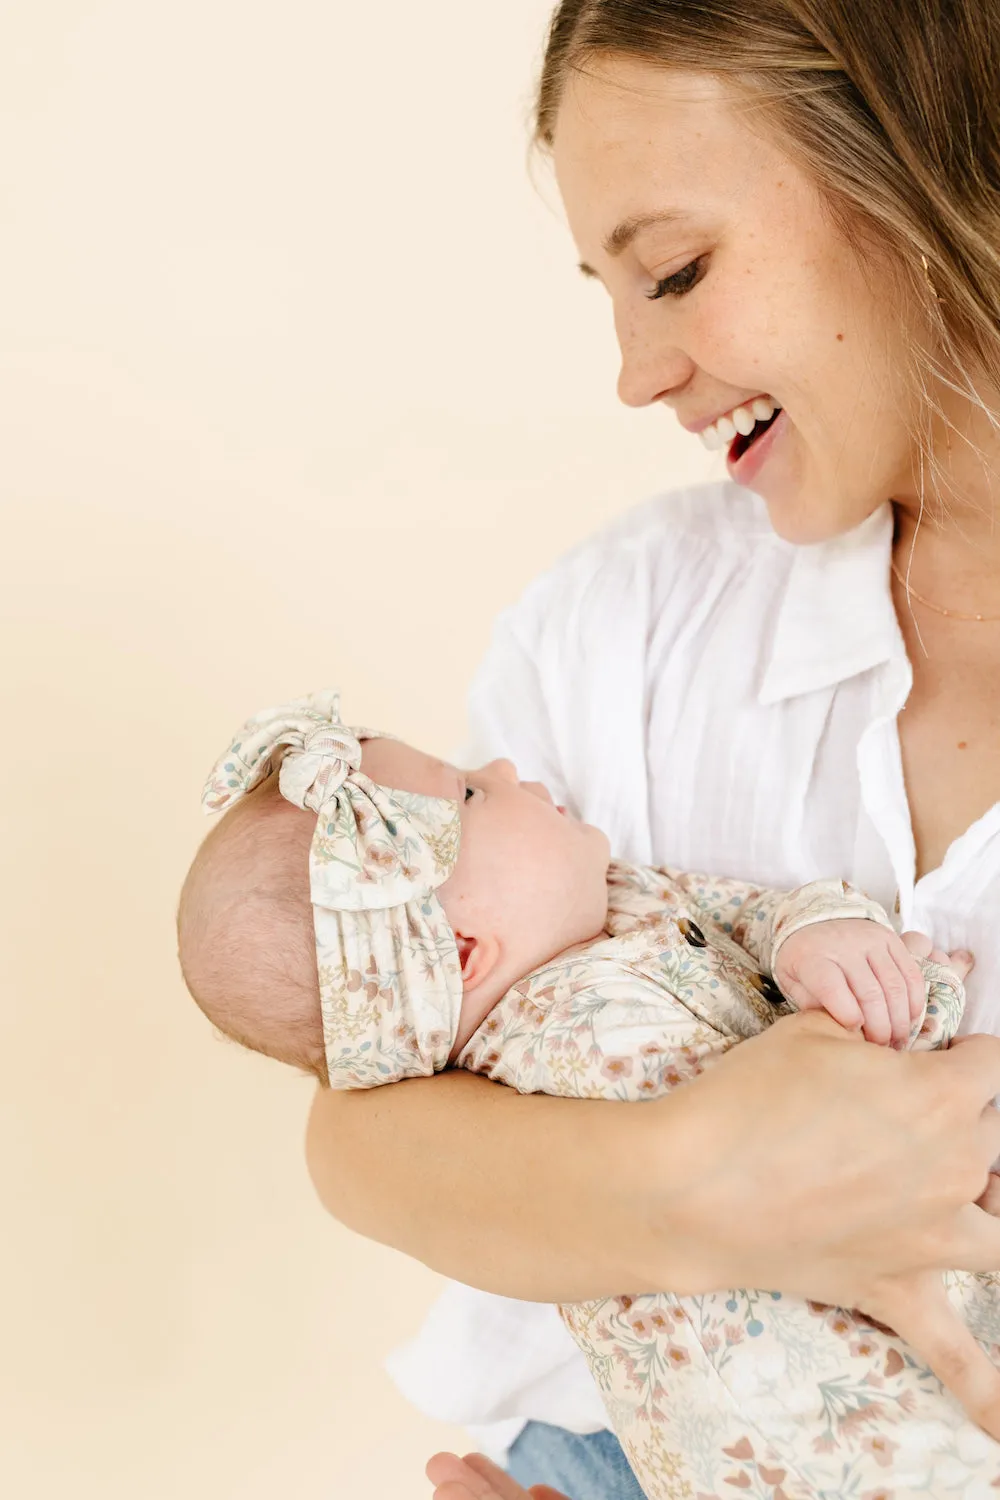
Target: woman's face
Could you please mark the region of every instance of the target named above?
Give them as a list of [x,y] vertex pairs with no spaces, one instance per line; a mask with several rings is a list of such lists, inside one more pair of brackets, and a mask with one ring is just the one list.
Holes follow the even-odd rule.
[[[889,497],[904,500],[915,492],[914,397],[905,377],[908,345],[914,335],[889,302],[890,279],[871,257],[866,266],[835,227],[811,181],[765,132],[764,116],[711,76],[670,71],[613,59],[570,81],[559,112],[554,145],[556,173],[585,272],[594,272],[611,296],[622,359],[619,394],[631,407],[663,402],[695,433],[735,410],[763,400],[749,447],[724,422],[706,433],[711,445],[727,448],[730,475],[763,496],[778,534],[799,543],[819,541],[854,527]],[[775,404],[782,412],[766,431],[762,422]]]

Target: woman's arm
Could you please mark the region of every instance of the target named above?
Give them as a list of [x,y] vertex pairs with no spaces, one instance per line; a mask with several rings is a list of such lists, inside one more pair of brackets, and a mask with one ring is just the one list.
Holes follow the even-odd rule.
[[1000,1148],[1000,1115],[989,1103],[1000,1090],[1000,1039],[967,1038],[943,1053],[901,1053],[867,1044],[819,1012],[780,1020],[767,1032],[732,1049],[701,1076],[661,1099],[638,1105],[521,1095],[461,1071],[354,1093],[319,1092],[310,1119],[307,1148],[310,1172],[323,1204],[343,1223],[470,1285],[531,1300],[572,1301],[657,1288],[687,1295],[732,1286],[764,1287],[878,1314],[886,1278],[930,1268],[1000,1269],[1000,1223],[975,1206]]

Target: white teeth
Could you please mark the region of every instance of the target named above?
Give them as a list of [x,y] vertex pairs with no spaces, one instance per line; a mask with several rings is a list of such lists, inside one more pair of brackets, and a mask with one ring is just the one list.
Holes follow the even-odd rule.
[[767,396],[761,396],[746,404],[740,405],[699,433],[703,446],[711,452],[729,447],[736,435],[749,436],[757,422],[767,421],[781,408]]
[[738,433],[747,437],[752,432],[756,422],[756,418],[750,407],[741,405],[731,413],[731,419]]

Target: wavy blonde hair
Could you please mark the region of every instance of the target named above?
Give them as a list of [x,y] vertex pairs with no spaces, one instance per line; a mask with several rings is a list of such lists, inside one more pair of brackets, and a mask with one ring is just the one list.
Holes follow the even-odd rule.
[[617,57],[722,76],[767,110],[787,149],[813,177],[842,232],[856,248],[875,250],[892,272],[896,291],[921,310],[923,333],[913,351],[913,376],[923,412],[918,437],[922,456],[936,470],[930,432],[939,409],[929,392],[940,381],[987,411],[996,427],[1000,371],[1000,0],[562,0],[551,21],[536,106],[536,140],[551,148],[560,103],[569,78],[598,60]]

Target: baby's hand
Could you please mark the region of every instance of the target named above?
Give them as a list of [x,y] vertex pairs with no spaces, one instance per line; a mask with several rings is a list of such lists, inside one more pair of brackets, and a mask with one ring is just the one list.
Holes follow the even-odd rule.
[[934,948],[929,938],[915,932],[900,936],[871,920],[847,918],[815,923],[789,936],[780,948],[773,975],[782,991],[802,1010],[823,1008],[845,1028],[862,1029],[868,1041],[903,1048],[925,1005],[925,982],[916,957],[928,958],[953,968],[963,979],[972,968],[971,955],[960,951],[950,955]]

